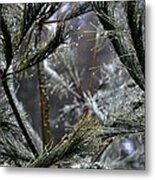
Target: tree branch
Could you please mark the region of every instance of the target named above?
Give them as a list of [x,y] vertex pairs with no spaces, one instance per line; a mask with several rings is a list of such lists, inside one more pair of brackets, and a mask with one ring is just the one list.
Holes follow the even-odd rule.
[[4,50],[6,63],[6,67],[4,71],[3,75],[4,77],[11,64],[13,56],[12,47],[11,36],[9,31],[5,20],[4,19],[2,12],[2,5],[0,5],[0,29],[2,32],[4,39]]
[[51,54],[58,48],[60,44],[64,43],[64,36],[63,32],[64,28],[64,25],[61,24],[58,28],[57,33],[56,31],[56,36],[52,39],[50,41],[46,46],[46,47],[40,50],[34,55],[32,55],[34,56],[29,58],[31,59],[28,59],[26,64],[25,67],[22,68],[18,70],[16,70],[12,73],[11,71],[11,73],[7,73],[5,77],[7,77],[13,74],[17,74],[34,66],[46,59]]
[[140,2],[133,1],[129,2],[131,1],[127,2],[127,16],[128,22],[131,32],[132,39],[134,44],[134,46],[136,50],[137,55],[142,68],[143,73],[145,76],[145,46],[144,48],[145,43],[144,36],[145,32],[144,31],[145,26],[144,21],[145,17],[144,12],[145,11],[144,6],[146,6],[142,4],[141,7],[138,6]]
[[[109,39],[111,39],[111,43],[112,43],[116,53],[117,53],[120,58],[120,60],[125,66],[127,70],[138,86],[144,91],[145,89],[145,81],[141,66],[140,62],[139,64],[139,59],[137,55],[136,50],[132,43],[131,34],[130,30],[127,29],[127,27],[126,23],[128,22],[127,19],[127,17],[123,23],[119,20],[120,18],[119,16],[115,16],[114,13],[119,13],[115,11],[116,6],[118,8],[119,3],[122,3],[120,2],[110,2],[102,2],[103,4],[102,11],[98,10],[100,9],[95,9],[96,13],[96,14],[99,18],[101,23],[103,26],[105,30],[114,32],[114,34],[109,34]],[[110,21],[107,21],[107,18],[105,18],[105,13],[106,15]],[[124,54],[128,54],[128,56],[123,56]],[[122,7],[123,9],[123,4]],[[133,31],[132,34],[134,33]]]
[[2,84],[7,97],[10,105],[16,118],[17,122],[18,122],[19,126],[23,132],[23,134],[31,150],[35,157],[38,157],[39,154],[35,146],[32,141],[32,140],[29,135],[26,128],[25,127],[23,123],[19,113],[17,109],[13,99],[7,83],[5,79],[4,81],[2,78]]
[[10,66],[12,61],[13,55],[12,49],[11,36],[8,29],[7,24],[6,24],[2,14],[2,4],[0,7],[0,24],[1,30],[3,34],[4,40],[4,47],[5,53],[6,67],[2,73],[1,71],[0,79],[1,77],[3,87],[7,97],[10,105],[12,109],[17,121],[19,126],[23,132],[23,134],[25,137],[27,142],[35,157],[37,157],[39,155],[36,148],[31,139],[23,123],[19,113],[12,97],[11,93],[9,89],[9,87],[5,78],[6,76],[7,70],[8,70]]
[[[82,15],[88,13],[92,11],[92,7],[91,7],[89,2],[85,2],[84,4],[80,5],[77,7],[76,6],[72,9],[70,13],[68,14],[63,15],[63,18],[61,14],[60,17],[57,18],[59,19],[53,20],[44,21],[43,23],[47,24],[56,23],[68,21],[72,19]],[[64,17],[65,15],[65,19]]]

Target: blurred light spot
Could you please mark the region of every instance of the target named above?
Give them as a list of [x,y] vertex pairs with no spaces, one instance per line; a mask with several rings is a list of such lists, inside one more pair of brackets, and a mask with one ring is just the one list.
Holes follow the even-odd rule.
[[134,146],[132,142],[128,140],[124,140],[123,144],[122,142],[122,147],[123,151],[127,153],[128,154],[129,154],[133,153],[134,149]]

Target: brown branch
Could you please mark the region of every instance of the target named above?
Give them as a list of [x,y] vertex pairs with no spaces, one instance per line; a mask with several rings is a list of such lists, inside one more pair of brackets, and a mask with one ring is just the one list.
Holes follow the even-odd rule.
[[43,149],[50,143],[51,139],[51,132],[49,118],[48,114],[49,112],[48,101],[48,97],[46,85],[46,80],[44,72],[43,65],[44,64],[40,63],[37,65],[38,73],[38,79],[40,95],[40,105],[41,117],[41,121],[42,127],[41,125],[42,131],[43,145]]

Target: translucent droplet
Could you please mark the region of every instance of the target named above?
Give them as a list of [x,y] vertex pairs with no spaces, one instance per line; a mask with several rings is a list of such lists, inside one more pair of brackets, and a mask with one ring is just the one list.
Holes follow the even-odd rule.
[[60,127],[59,126],[57,123],[55,126],[56,129]]

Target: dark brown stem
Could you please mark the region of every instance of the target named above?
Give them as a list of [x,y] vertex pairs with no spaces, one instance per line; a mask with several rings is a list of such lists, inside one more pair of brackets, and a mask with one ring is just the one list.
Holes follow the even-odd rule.
[[51,132],[49,118],[49,110],[48,105],[49,107],[48,103],[49,103],[48,99],[48,95],[46,85],[46,78],[43,70],[43,66],[42,61],[40,64],[39,62],[37,66],[38,74],[39,91],[40,93],[40,110],[41,114],[42,134],[43,144],[43,148],[44,148],[48,145],[51,140]]

